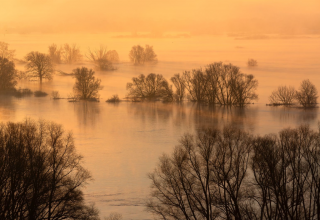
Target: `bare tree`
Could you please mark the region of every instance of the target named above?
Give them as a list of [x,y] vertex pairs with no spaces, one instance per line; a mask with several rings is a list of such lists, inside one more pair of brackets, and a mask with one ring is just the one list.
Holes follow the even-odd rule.
[[174,96],[174,99],[177,101],[182,101],[184,99],[185,93],[185,88],[184,81],[180,75],[181,74],[175,74],[171,79],[171,80],[174,85],[176,89]]
[[52,79],[52,75],[54,70],[52,62],[50,56],[42,53],[36,52],[31,52],[27,54],[25,58],[27,62],[26,64],[27,74],[31,77],[35,77],[40,79],[41,84],[43,79]]
[[146,62],[153,62],[157,61],[157,56],[154,51],[152,46],[146,45],[146,48],[141,47],[143,46],[137,45],[135,47],[134,45],[129,53],[129,57],[131,61],[132,62],[136,65],[140,65],[145,63]]
[[301,84],[299,89],[300,90],[296,92],[296,97],[300,104],[304,107],[315,107],[317,103],[318,93],[316,88],[315,85],[310,82],[310,80],[303,80]]
[[319,170],[320,172],[319,137],[319,133],[313,131],[307,126],[301,126],[295,129],[285,129],[279,132],[279,136],[268,136],[257,138],[252,159],[252,168],[254,176],[254,181],[255,191],[253,207],[256,209],[257,219],[318,219],[320,208],[319,203],[320,187]]
[[96,208],[85,205],[82,189],[91,178],[90,173],[82,167],[82,157],[76,153],[71,133],[65,133],[61,126],[56,124],[41,121],[37,123],[27,119],[24,123],[10,123],[0,125],[0,210],[0,219],[40,219],[56,220],[69,219],[98,219],[98,214]]
[[180,145],[176,147],[172,156],[164,155],[160,158],[160,162],[154,172],[148,175],[152,182],[152,190],[151,197],[147,205],[148,210],[153,213],[161,219],[206,219],[210,220],[215,219],[245,219],[246,215],[243,211],[245,209],[246,197],[246,187],[244,183],[247,176],[247,172],[251,145],[248,134],[237,129],[226,127],[222,132],[217,129],[200,130],[195,137],[191,135],[184,135],[180,142]]
[[189,98],[191,101],[202,102],[206,100],[206,92],[205,88],[207,87],[207,83],[206,76],[202,69],[194,69],[190,72],[191,71],[185,71],[182,76],[184,84],[184,86],[188,92],[189,94]]
[[109,216],[104,218],[104,220],[122,220],[123,219],[121,214],[119,213],[113,212],[112,214],[111,212]]
[[153,46],[146,45],[144,51],[144,58],[145,62],[153,62],[157,61],[157,56],[154,51],[153,48]]
[[10,61],[6,58],[0,57],[0,92],[4,91],[13,90],[15,86],[17,83],[15,79],[16,77],[16,73],[15,66],[13,62],[14,61]]
[[293,104],[293,102],[296,96],[296,92],[294,88],[295,87],[288,86],[290,87],[284,86],[280,86],[276,89],[278,90],[273,91],[270,97],[269,96],[270,103],[274,104],[278,104],[289,105]]
[[98,93],[103,87],[99,84],[101,84],[101,80],[100,79],[96,79],[94,75],[95,73],[92,69],[88,69],[85,67],[81,67],[83,68],[78,68],[73,70],[74,76],[76,80],[74,87],[74,91],[76,95],[77,96],[81,99],[86,99],[84,100],[91,99],[98,99],[99,97]]
[[62,61],[62,54],[63,52],[62,47],[58,48],[59,47],[55,44],[53,44],[48,47],[49,53],[49,55],[53,63],[60,64]]
[[13,60],[15,52],[15,50],[9,50],[8,48],[9,44],[4,42],[1,42],[0,40],[0,58],[5,58],[11,61]]
[[132,62],[136,65],[139,65],[144,64],[144,48],[139,45],[136,45],[135,47],[134,45],[129,53],[129,57],[131,61]]
[[98,70],[114,70],[114,68],[112,64],[119,61],[119,57],[117,52],[115,50],[111,51],[108,51],[106,46],[102,46],[102,44],[99,49],[92,51],[89,48],[89,53],[87,56],[95,65]]
[[129,90],[128,95],[129,98],[143,100],[152,100],[161,99],[165,101],[172,101],[173,97],[173,94],[172,89],[169,85],[167,81],[162,75],[158,74],[150,73],[147,77],[142,74],[140,76],[132,78],[132,83],[127,83],[127,90]]
[[79,47],[75,44],[72,45],[66,44],[63,47],[63,54],[62,52],[63,61],[68,64],[72,64],[78,62],[82,59],[82,56]]

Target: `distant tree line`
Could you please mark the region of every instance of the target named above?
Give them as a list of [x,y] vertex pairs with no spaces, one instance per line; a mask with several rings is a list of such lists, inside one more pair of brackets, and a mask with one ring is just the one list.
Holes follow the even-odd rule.
[[145,100],[161,99],[165,101],[180,101],[184,99],[186,94],[189,100],[197,102],[204,102],[212,104],[229,105],[235,105],[242,106],[249,103],[253,100],[256,100],[258,97],[255,91],[258,85],[258,82],[253,75],[247,75],[240,72],[239,68],[230,64],[224,64],[220,62],[208,65],[205,69],[195,69],[191,71],[185,71],[182,75],[178,74],[174,75],[171,80],[176,89],[174,93],[171,86],[169,86],[168,82],[162,75],[150,74],[146,77],[142,75],[133,78],[131,83],[127,83],[128,97],[131,98]]
[[149,176],[152,182],[151,195],[147,204],[147,209],[159,219],[174,220],[181,220],[186,219],[190,220],[201,219],[214,220],[231,219],[272,220],[277,219],[281,220],[296,219],[302,220],[319,219],[320,207],[320,132],[311,130],[308,126],[301,126],[297,128],[284,129],[276,135],[254,136],[240,129],[232,127],[226,127],[222,129],[203,129],[198,131],[196,135],[186,134],[180,139],[180,145],[176,147],[171,155],[166,154],[161,157],[158,166]]

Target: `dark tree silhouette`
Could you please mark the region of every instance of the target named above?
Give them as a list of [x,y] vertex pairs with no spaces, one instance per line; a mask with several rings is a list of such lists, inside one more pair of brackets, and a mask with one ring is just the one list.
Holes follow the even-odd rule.
[[240,72],[239,68],[230,64],[224,64],[221,62],[208,65],[205,69],[195,69],[191,71],[185,71],[182,76],[182,82],[185,88],[189,94],[189,99],[196,102],[205,102],[213,104],[217,103],[221,105],[232,105],[243,106],[258,98],[257,94],[255,92],[258,86],[258,82],[253,75],[247,75]]
[[142,73],[140,76],[132,78],[132,82],[127,84],[128,96],[129,98],[143,100],[154,100],[161,99],[165,101],[172,101],[173,97],[173,94],[172,89],[169,85],[167,81],[162,75],[158,74],[150,73],[146,78]]
[[103,87],[99,84],[101,84],[101,80],[100,79],[96,79],[94,75],[96,73],[91,69],[84,67],[81,68],[78,68],[73,70],[74,76],[76,80],[74,87],[74,91],[76,95],[77,96],[81,99],[97,99],[99,98],[98,91],[102,89]]
[[152,188],[151,197],[147,205],[148,210],[163,219],[206,219],[210,220],[215,219],[241,219],[242,213],[242,207],[244,207],[247,198],[245,193],[247,189],[243,180],[247,177],[247,171],[249,163],[249,156],[251,144],[249,134],[227,126],[222,132],[217,129],[213,129],[200,130],[195,137],[191,135],[184,135],[181,140],[180,145],[176,147],[172,156],[165,155],[160,158],[160,162],[154,172],[148,175],[152,182]]
[[4,91],[13,90],[15,86],[17,83],[15,79],[16,77],[16,72],[14,63],[6,58],[0,57],[0,92]]
[[72,135],[63,131],[61,126],[56,124],[42,121],[37,123],[27,119],[24,123],[13,123],[1,124],[0,131],[0,218],[12,220],[19,219],[46,219],[50,220],[75,219],[98,219],[98,215],[97,211],[94,207],[85,205],[82,190],[83,186],[91,179],[89,172],[82,167],[82,157],[76,153]]
[[0,58],[5,58],[11,61],[13,60],[15,52],[15,50],[9,50],[8,48],[9,44],[4,42],[1,42],[0,40]]
[[157,61],[157,56],[154,51],[152,46],[146,45],[146,48],[141,47],[143,46],[137,45],[135,47],[134,45],[129,53],[129,57],[131,61],[132,62],[136,65],[140,65],[145,63],[146,62],[153,62]]
[[165,155],[160,158],[160,162],[153,173],[148,175],[152,182],[150,199],[147,205],[148,210],[161,219],[186,219],[190,220],[201,219],[215,219],[220,220],[225,219],[282,220],[297,219],[302,220],[319,219],[320,205],[320,132],[311,130],[308,126],[304,125],[294,129],[284,129],[277,135],[267,135],[263,137],[254,137],[238,129],[231,127],[226,127],[222,130],[215,129],[198,130],[196,137],[189,134],[182,136],[180,145],[176,147],[172,156]]
[[52,75],[54,70],[52,62],[50,56],[42,53],[36,52],[31,52],[27,54],[25,58],[27,62],[26,64],[27,74],[31,77],[39,78],[40,82],[41,83],[43,79],[52,79]]
[[315,85],[310,82],[310,80],[303,80],[301,84],[299,89],[296,93],[296,97],[300,104],[304,107],[315,107],[317,103],[318,93],[316,88]]
[[278,90],[273,91],[270,97],[269,98],[271,104],[278,104],[289,105],[293,104],[294,101],[296,97],[296,92],[294,88],[295,87],[288,86],[290,87],[284,86],[280,86],[276,89]]

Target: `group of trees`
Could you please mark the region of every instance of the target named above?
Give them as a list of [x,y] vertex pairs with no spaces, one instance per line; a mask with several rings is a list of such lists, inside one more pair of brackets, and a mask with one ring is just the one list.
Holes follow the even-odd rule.
[[269,99],[272,104],[279,105],[291,105],[296,101],[298,101],[301,106],[306,107],[315,107],[317,103],[318,93],[316,88],[315,85],[310,82],[310,80],[303,80],[298,91],[295,90],[294,87],[280,86],[275,91],[274,90],[269,98]]
[[140,65],[145,63],[156,62],[157,60],[157,56],[154,51],[153,48],[153,46],[146,45],[144,49],[141,45],[136,45],[135,47],[134,45],[129,53],[129,55],[130,61],[134,63],[136,65]]
[[71,133],[65,133],[61,126],[56,124],[42,121],[34,122],[29,119],[21,123],[14,123],[0,124],[0,219],[16,220],[19,219],[46,219],[56,220],[69,219],[98,220],[98,211],[92,206],[85,205],[82,189],[91,178],[90,174],[82,165],[82,157],[76,151]]
[[82,57],[82,55],[79,47],[75,44],[71,45],[69,44],[65,44],[62,46],[60,46],[60,47],[55,44],[53,44],[48,47],[49,56],[52,62],[56,64],[64,63],[69,64],[73,64],[73,63],[81,61]]
[[151,100],[158,99],[162,99],[166,101],[171,101],[175,100],[180,101],[184,99],[187,90],[188,99],[197,102],[206,102],[211,104],[230,105],[237,105],[242,106],[249,103],[253,100],[257,99],[257,94],[255,93],[258,83],[253,75],[247,75],[240,72],[239,68],[230,64],[224,64],[221,62],[208,65],[205,69],[195,69],[191,71],[186,71],[181,75],[177,74],[172,77],[171,80],[176,89],[174,93],[171,87],[162,75],[150,73],[146,78],[143,74],[138,77],[134,77],[131,83],[127,83],[127,90],[129,90],[128,97],[136,99],[147,99]]
[[294,129],[283,129],[278,135],[254,136],[234,127],[226,127],[222,130],[216,129],[207,129],[199,130],[196,135],[186,134],[180,139],[180,145],[175,148],[172,155],[165,155],[160,158],[159,164],[149,176],[152,182],[151,195],[147,206],[149,211],[153,213],[160,219],[173,220],[218,219],[233,219],[238,220],[245,219],[274,220],[301,219],[299,220],[319,219],[320,207],[320,132],[311,130],[308,126],[301,126]]

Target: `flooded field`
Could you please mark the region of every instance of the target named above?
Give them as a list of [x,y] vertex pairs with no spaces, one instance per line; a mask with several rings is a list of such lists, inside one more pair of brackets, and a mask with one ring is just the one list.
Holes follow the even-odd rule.
[[[28,118],[52,121],[63,125],[65,129],[73,132],[77,150],[84,156],[85,166],[91,172],[94,179],[85,190],[87,201],[95,203],[102,216],[106,216],[111,212],[120,212],[125,219],[152,219],[151,215],[144,211],[150,184],[146,174],[153,170],[162,154],[172,152],[174,146],[178,144],[180,136],[187,132],[192,132],[201,127],[219,127],[230,124],[243,128],[257,135],[275,133],[284,128],[307,123],[314,129],[318,129],[319,109],[306,109],[267,106],[269,94],[280,85],[291,85],[298,89],[301,80],[308,79],[320,90],[320,37],[284,38],[275,37],[251,40],[225,36],[169,39],[125,39],[109,38],[102,40],[103,36],[93,36],[79,38],[49,36],[41,38],[29,36],[24,39],[15,36],[5,39],[16,52],[18,58],[22,58],[28,52],[35,50],[47,53],[47,47],[52,43],[78,43],[85,53],[87,47],[99,47],[98,43],[92,44],[94,40],[118,51],[120,56],[120,63],[116,65],[117,70],[95,73],[101,80],[103,88],[100,92],[100,102],[81,102],[70,103],[66,99],[54,100],[50,97],[51,91],[59,91],[61,96],[66,98],[71,94],[75,79],[70,76],[55,75],[52,81],[44,81],[41,86],[38,81],[19,81],[17,87],[46,91],[49,96],[40,98],[32,97],[20,98],[0,96],[0,118],[1,122],[12,121],[17,122]],[[162,74],[168,81],[174,74],[195,68],[205,67],[208,63],[223,61],[240,67],[241,71],[247,74],[253,74],[259,83],[257,91],[259,101],[244,108],[201,105],[189,102],[177,103],[163,103],[159,102],[143,103],[122,102],[117,104],[108,103],[104,100],[117,93],[121,99],[127,95],[126,84],[136,75],[153,73]],[[128,62],[128,53],[131,47],[137,44],[149,44],[154,46],[159,62],[153,65],[135,66]],[[94,68],[91,64],[85,61],[78,65],[59,65],[55,68],[71,74],[73,68],[84,66]],[[258,67],[249,68],[245,65],[249,57],[258,60]],[[18,69],[24,70],[24,65],[17,65]]]

